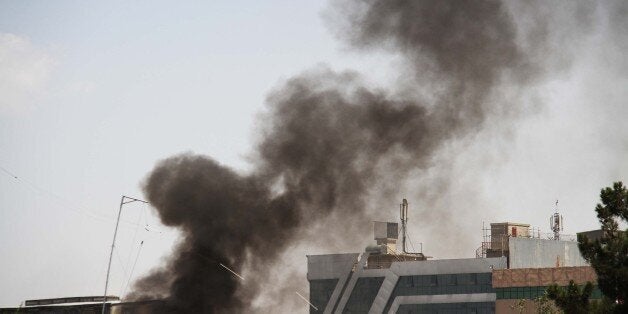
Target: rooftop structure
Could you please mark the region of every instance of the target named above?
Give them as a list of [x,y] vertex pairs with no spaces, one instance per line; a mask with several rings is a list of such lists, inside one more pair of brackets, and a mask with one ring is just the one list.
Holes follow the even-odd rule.
[[390,222],[382,222],[376,221],[373,222],[374,236],[374,240],[376,240],[376,246],[367,248],[367,250],[372,250],[377,252],[381,254],[396,254],[397,252],[396,243],[398,239],[398,224]]
[[[484,240],[477,252],[477,258],[459,259],[428,260],[422,252],[409,253],[402,240],[402,247],[398,248],[398,224],[390,222],[374,222],[374,238],[378,244],[367,247],[363,253],[307,255],[308,265],[307,279],[310,283],[310,313],[410,313],[433,312],[472,313],[509,313],[515,301],[526,300],[526,309],[535,309],[534,299],[543,294],[549,284],[567,285],[570,279],[582,283],[596,280],[595,273],[581,256],[576,243],[554,234],[541,238],[541,233],[530,228],[529,224],[510,222],[490,223],[490,229],[484,229]],[[407,205],[405,199],[400,208],[402,225],[401,235],[406,237]],[[602,295],[597,287],[592,298],[598,298]],[[562,217],[558,222],[562,227]]]
[[[392,262],[399,261],[420,261],[425,260],[428,258],[421,252],[412,253],[403,248],[403,244],[400,252],[396,245],[398,238],[399,232],[397,223],[389,222],[382,222],[374,221],[374,238],[376,241],[376,245],[371,245],[366,248],[365,252],[369,253],[365,266],[365,267],[375,269],[390,268]],[[401,234],[405,234],[403,230]]]
[[[427,257],[421,252],[410,252],[406,245],[407,233],[406,225],[408,218],[408,202],[404,199],[400,205],[401,233],[396,222],[374,222],[373,228],[376,245],[368,246],[363,253],[351,253],[307,256],[308,262],[308,279],[310,283],[310,301],[313,305],[310,312],[335,313],[384,313],[451,310],[472,311],[479,313],[492,313],[496,296],[491,286],[492,270],[506,268],[508,260],[504,257],[477,259],[459,259],[427,261]],[[402,246],[398,249],[399,232],[402,236]]]
[[550,219],[552,234],[546,234],[542,237],[539,229],[531,230],[529,224],[512,222],[490,223],[490,229],[483,228],[483,243],[476,251],[476,258],[504,256],[508,261],[508,268],[555,267],[586,266],[587,264],[580,254],[575,237],[559,234],[562,229],[563,218],[556,213]]
[[[48,314],[67,313],[87,314],[100,313],[103,307],[103,296],[83,296],[81,297],[70,297],[56,298],[40,299],[26,300],[23,306],[15,308],[0,308],[0,314],[17,313],[44,313]],[[105,309],[108,314],[112,306],[120,303],[120,298],[116,296],[106,296]]]

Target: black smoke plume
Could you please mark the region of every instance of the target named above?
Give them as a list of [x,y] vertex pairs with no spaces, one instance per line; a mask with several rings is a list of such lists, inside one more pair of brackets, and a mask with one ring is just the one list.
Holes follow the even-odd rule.
[[261,128],[254,171],[243,176],[205,156],[186,153],[160,161],[144,183],[144,191],[165,225],[178,228],[182,233],[182,239],[167,264],[137,282],[130,299],[166,298],[166,312],[189,313],[233,313],[250,311],[251,302],[266,283],[256,280],[244,281],[227,271],[222,264],[237,272],[250,271],[264,274],[289,245],[301,237],[299,233],[333,214],[338,217],[363,217],[371,187],[378,183],[401,178],[410,170],[427,167],[435,152],[450,140],[471,135],[482,129],[488,116],[517,111],[515,103],[496,97],[501,86],[524,86],[539,78],[542,72],[531,57],[534,51],[527,51],[517,44],[518,32],[512,17],[500,1],[408,1],[375,0],[340,2],[332,8],[343,20],[334,25],[352,47],[368,51],[381,47],[400,54],[407,64],[405,82],[416,85],[421,94],[370,88],[361,82],[360,75],[352,72],[337,72],[324,68],[311,71],[291,79],[271,93],[267,100],[268,112]]

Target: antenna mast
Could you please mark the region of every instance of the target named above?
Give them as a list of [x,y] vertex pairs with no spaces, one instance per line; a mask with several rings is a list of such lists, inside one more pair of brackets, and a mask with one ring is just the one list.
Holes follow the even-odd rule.
[[408,218],[408,203],[406,199],[404,198],[402,202],[402,204],[400,204],[400,211],[401,225],[402,231],[401,229],[402,237],[402,249],[403,253],[408,253],[406,247],[406,237],[407,231],[406,227]]
[[555,213],[551,216],[550,217],[550,227],[554,234],[554,240],[560,240],[560,233],[563,229],[563,217],[558,212],[558,200],[556,200],[555,207]]
[[123,195],[120,202],[118,214],[114,231],[109,260],[107,271],[103,301],[102,310],[102,314],[105,314],[106,310],[107,293],[109,278],[111,267],[112,258],[114,250],[117,233],[121,214],[122,209],[123,205],[134,202],[140,202],[148,204],[146,201],[126,196]]

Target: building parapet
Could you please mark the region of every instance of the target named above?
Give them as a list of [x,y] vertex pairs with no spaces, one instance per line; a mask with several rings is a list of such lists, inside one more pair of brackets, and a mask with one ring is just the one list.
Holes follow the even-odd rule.
[[493,279],[492,283],[494,288],[509,287],[523,287],[548,286],[552,284],[556,284],[560,286],[567,286],[572,279],[576,284],[584,284],[589,281],[593,283],[597,282],[597,277],[593,268],[589,266],[580,266],[578,267],[539,268],[500,269],[493,269]]

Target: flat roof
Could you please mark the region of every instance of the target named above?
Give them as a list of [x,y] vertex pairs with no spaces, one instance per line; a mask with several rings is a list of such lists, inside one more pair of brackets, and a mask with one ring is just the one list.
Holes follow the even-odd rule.
[[[57,305],[79,304],[84,303],[102,303],[104,299],[103,296],[81,296],[77,297],[67,297],[55,298],[39,299],[25,300],[25,306]],[[120,298],[117,296],[107,296],[105,301],[120,301]]]
[[513,222],[502,222],[500,223],[490,223],[491,226],[496,225],[504,225],[521,226],[528,227],[531,225],[529,224]]

